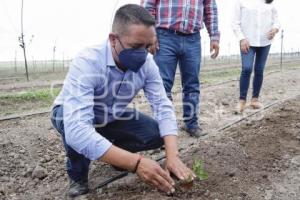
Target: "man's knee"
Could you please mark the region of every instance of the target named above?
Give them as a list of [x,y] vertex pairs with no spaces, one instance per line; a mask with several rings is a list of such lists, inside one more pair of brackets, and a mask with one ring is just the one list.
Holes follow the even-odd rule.
[[146,134],[148,135],[152,135],[154,137],[159,137],[160,135],[159,126],[157,121],[150,117],[146,117],[149,119],[144,120],[144,125],[148,133]]
[[141,114],[140,117],[141,127],[142,125],[141,130],[145,133],[141,134],[144,138],[143,137],[143,142],[146,143],[150,141],[156,140],[160,140],[161,138],[160,134],[159,125],[157,121],[151,117],[143,114]]

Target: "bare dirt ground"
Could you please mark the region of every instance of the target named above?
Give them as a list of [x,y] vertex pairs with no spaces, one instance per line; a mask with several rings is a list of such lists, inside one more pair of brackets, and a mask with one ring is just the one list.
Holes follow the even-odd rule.
[[[238,97],[238,82],[231,82],[226,84],[202,89],[200,122],[204,130],[210,134],[198,140],[189,137],[183,132],[179,130],[180,146],[182,153],[182,157],[189,165],[194,160],[199,158],[205,162],[205,167],[209,174],[209,180],[201,182],[196,182],[192,190],[184,193],[179,191],[171,198],[139,182],[134,175],[100,190],[92,190],[90,194],[77,199],[180,199],[184,198],[189,199],[288,199],[295,200],[300,198],[300,155],[299,130],[300,102],[298,97],[262,114],[257,115],[253,118],[226,131],[219,132],[216,130],[242,117],[233,113]],[[26,118],[0,122],[0,199],[64,199],[68,182],[64,167],[65,156],[60,138],[50,124],[49,115],[45,114]],[[300,94],[300,69],[281,72],[266,76],[262,93],[262,102],[266,104]],[[117,173],[110,166],[100,162],[94,162],[91,167],[90,174],[90,187],[94,188],[99,182]],[[178,123],[182,126],[180,98],[180,86],[175,89],[175,108],[179,118]],[[140,109],[148,113],[148,106],[141,106]],[[247,109],[245,114],[249,114],[254,111]],[[162,153],[157,152],[152,156],[157,156]],[[136,101],[144,102],[144,99],[137,99]]]

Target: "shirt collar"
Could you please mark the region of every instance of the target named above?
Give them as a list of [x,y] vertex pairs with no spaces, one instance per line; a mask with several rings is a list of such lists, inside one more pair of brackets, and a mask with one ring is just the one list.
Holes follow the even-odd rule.
[[112,49],[109,39],[107,39],[106,46],[106,58],[107,56],[106,66],[111,66],[116,67],[116,64],[113,58],[112,51]]

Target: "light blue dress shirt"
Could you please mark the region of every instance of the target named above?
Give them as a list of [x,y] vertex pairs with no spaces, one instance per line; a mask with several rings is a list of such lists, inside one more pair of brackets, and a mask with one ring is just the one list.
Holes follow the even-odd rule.
[[54,102],[54,105],[63,105],[63,118],[66,143],[76,151],[91,160],[99,159],[109,148],[113,144],[95,130],[95,125],[102,126],[117,119],[122,115],[128,105],[142,88],[151,106],[155,120],[158,122],[161,137],[168,135],[177,135],[177,126],[175,114],[171,101],[167,98],[160,74],[158,68],[153,59],[152,55],[148,54],[145,64],[141,68],[137,73],[128,70],[124,72],[117,68],[113,58],[110,42],[107,39],[103,44],[86,49],[79,53],[72,61],[61,92]]

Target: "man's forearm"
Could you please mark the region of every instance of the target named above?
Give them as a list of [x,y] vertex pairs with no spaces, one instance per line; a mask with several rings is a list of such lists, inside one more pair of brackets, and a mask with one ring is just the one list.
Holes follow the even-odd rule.
[[168,135],[163,138],[164,140],[165,147],[166,151],[166,157],[169,158],[175,157],[179,156],[179,153],[177,143],[177,136],[173,135]]
[[138,160],[140,156],[137,154],[129,152],[113,145],[107,150],[107,152],[99,159],[102,161],[107,163],[121,168],[130,171],[134,171],[136,167],[137,163]]
[[220,34],[218,26],[218,10],[217,5],[215,0],[206,0],[204,4],[204,22],[209,34],[211,42],[212,41],[219,41],[220,39]]

